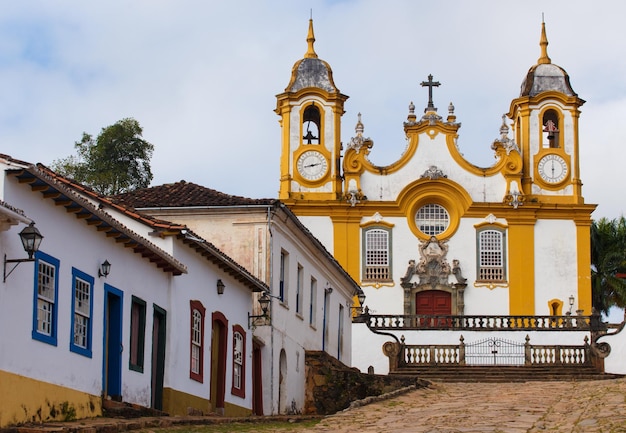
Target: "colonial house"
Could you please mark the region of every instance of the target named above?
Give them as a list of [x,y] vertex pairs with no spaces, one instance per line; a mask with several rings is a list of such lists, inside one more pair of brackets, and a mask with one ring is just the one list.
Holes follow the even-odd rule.
[[[118,205],[40,165],[34,165],[0,154],[0,252],[4,260],[3,278],[0,287],[0,346],[0,426],[29,422],[80,418],[102,415],[103,401],[116,400],[177,414],[218,412],[233,415],[252,414],[255,388],[261,385],[259,372],[253,372],[253,337],[247,321],[254,292],[268,291],[267,286],[228,256],[185,226],[144,216]],[[19,240],[37,242],[23,245]]]
[[134,208],[137,212],[185,225],[204,238],[210,239],[220,249],[235,259],[250,272],[269,286],[269,293],[257,299],[270,305],[262,308],[258,302],[247,324],[253,333],[253,352],[260,355],[252,361],[263,371],[263,398],[255,406],[255,414],[299,413],[303,411],[305,404],[306,373],[305,358],[308,351],[322,351],[348,366],[352,365],[352,331],[351,322],[353,300],[361,291],[359,286],[317,239],[281,201],[274,199],[254,199],[229,195],[185,181],[138,190],[111,198],[114,202]]
[[[360,113],[356,121],[355,136],[343,143],[340,136],[346,96],[336,86],[330,65],[317,56],[311,19],[305,56],[294,64],[287,87],[277,97],[276,113],[280,116],[281,142],[279,198],[334,256],[366,293],[369,314],[354,327],[353,359],[362,372],[373,366],[376,372],[386,372],[390,365],[380,349],[390,336],[406,347],[417,345],[400,362],[440,362],[427,348],[445,344],[451,362],[459,362],[459,347],[479,343],[486,329],[505,331],[498,335],[523,348],[527,334],[531,343],[584,345],[592,315],[590,275],[590,224],[595,205],[584,203],[580,162],[579,120],[582,101],[573,89],[566,71],[552,62],[547,51],[548,40],[542,23],[538,61],[523,78],[520,95],[511,102],[507,113],[493,122],[500,135],[488,144],[496,159],[491,167],[479,167],[466,160],[456,144],[462,138],[460,118],[452,103],[441,114],[436,106],[436,88],[443,85],[430,74],[421,84],[428,92],[407,98],[424,102],[409,105],[404,127],[406,142],[398,143],[399,159],[386,167],[374,164],[375,142],[366,136]],[[516,362],[525,363],[523,350]]]

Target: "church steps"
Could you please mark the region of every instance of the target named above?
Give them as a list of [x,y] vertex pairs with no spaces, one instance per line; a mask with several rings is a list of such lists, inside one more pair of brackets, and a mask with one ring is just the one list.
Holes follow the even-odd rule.
[[414,366],[401,368],[389,375],[414,375],[427,380],[443,382],[511,382],[544,381],[593,380],[612,379],[620,376],[600,372],[592,366],[549,366],[539,367],[517,366],[438,366],[418,367]]

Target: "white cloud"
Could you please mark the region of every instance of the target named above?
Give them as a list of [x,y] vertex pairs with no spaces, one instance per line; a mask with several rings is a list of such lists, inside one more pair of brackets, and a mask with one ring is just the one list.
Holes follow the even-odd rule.
[[69,0],[53,2],[28,1],[3,4],[0,32],[0,152],[29,161],[47,163],[74,153],[73,144],[84,131],[94,134],[123,117],[135,117],[144,128],[144,137],[156,146],[152,163],[156,184],[187,179],[228,193],[256,197],[276,197],[278,189],[280,138],[275,96],[287,86],[293,63],[303,56],[310,8],[314,11],[317,53],[332,66],[336,85],[348,96],[341,135],[345,142],[353,135],[357,112],[362,112],[367,135],[376,141],[370,158],[377,164],[391,164],[402,152],[405,144],[402,127],[412,100],[420,111],[427,103],[427,91],[418,85],[430,74],[443,85],[434,91],[435,104],[443,114],[453,101],[458,121],[462,123],[458,145],[470,162],[484,166],[494,162],[490,144],[498,136],[502,113],[507,112],[527,71],[538,59],[541,16],[544,12],[552,61],[569,71],[573,87],[586,102],[581,113],[581,164],[586,202],[600,204],[595,216],[618,217],[626,207],[618,192],[625,177],[619,166],[625,140],[622,131],[626,94],[626,29],[621,22],[626,6],[614,1],[600,14],[591,2],[575,0],[509,2],[451,0],[442,2],[388,1],[311,1],[307,4],[285,0],[266,2],[244,0],[228,2],[188,0],[174,2],[153,0],[94,2]]

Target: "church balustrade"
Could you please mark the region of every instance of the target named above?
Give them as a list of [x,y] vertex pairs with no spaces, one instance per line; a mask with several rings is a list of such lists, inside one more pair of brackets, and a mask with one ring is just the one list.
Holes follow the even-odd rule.
[[[398,362],[390,359],[391,372],[398,368],[428,366],[501,365],[538,366],[583,366],[592,365],[592,353],[588,338],[586,336],[583,345],[531,345],[529,336],[527,335],[524,343],[517,343],[509,340],[490,338],[466,344],[462,335],[458,345],[413,345],[405,344],[403,337],[401,343],[386,343],[388,349],[384,352],[389,356],[397,356]],[[396,346],[396,350],[391,349],[391,345]]]
[[365,323],[371,331],[418,330],[435,330],[512,331],[570,331],[575,330],[606,331],[607,327],[606,323],[601,322],[600,317],[595,315],[589,316],[578,315],[574,316],[549,316],[517,315],[513,316],[503,315],[379,315],[372,315],[366,310],[364,314],[355,318],[355,322]]

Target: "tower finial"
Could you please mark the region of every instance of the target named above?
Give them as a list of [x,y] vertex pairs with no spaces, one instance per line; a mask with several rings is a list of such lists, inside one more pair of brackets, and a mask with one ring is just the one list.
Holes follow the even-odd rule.
[[311,17],[309,21],[309,26],[307,40],[308,48],[304,58],[318,58],[318,56],[315,51],[314,48],[314,44],[315,40],[313,28],[312,11],[311,9]]
[[546,34],[545,26],[545,22],[543,20],[543,13],[542,15],[542,27],[540,43],[541,51],[541,55],[539,59],[538,60],[538,64],[550,64],[552,60],[548,57],[547,50],[548,42]]

